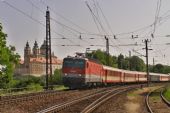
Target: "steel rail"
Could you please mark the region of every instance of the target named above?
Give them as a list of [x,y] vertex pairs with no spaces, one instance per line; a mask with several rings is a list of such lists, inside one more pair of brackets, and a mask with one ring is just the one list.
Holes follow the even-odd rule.
[[60,93],[57,91],[52,91],[48,92],[44,92],[32,94],[18,96],[14,97],[10,97],[9,99],[3,100],[0,101],[0,105],[5,104],[19,102],[29,100],[34,98],[41,99],[43,97],[53,96],[57,93]]
[[148,110],[149,113],[153,113],[153,111],[150,106],[149,103],[149,96],[154,92],[157,90],[161,89],[161,88],[164,86],[160,87],[149,92],[147,95],[145,99],[146,106]]
[[131,87],[128,87],[120,89],[121,90],[117,92],[117,90],[114,90],[109,92],[98,99],[88,106],[82,111],[80,112],[83,113],[91,113],[93,111],[103,103],[109,99],[119,94],[124,92],[133,88],[137,88],[139,86],[135,86]]
[[165,90],[162,90],[160,94],[161,97],[164,102],[170,107],[170,103],[163,95],[163,91]]
[[[97,92],[93,94],[87,95],[86,95],[83,97],[78,98],[70,101],[59,104],[48,108],[38,112],[36,113],[49,113],[50,111],[50,113],[55,111],[56,112],[66,108],[72,105],[82,101],[93,97],[98,95],[110,92],[111,90],[110,89],[105,91],[99,92]],[[118,90],[121,88],[117,88],[113,87],[116,88],[113,90]]]
[[[107,95],[112,92],[115,91],[115,92],[124,88],[128,88],[129,86],[127,87],[128,86],[125,86],[117,88],[113,87],[116,88],[111,90],[110,89],[105,91],[99,92],[89,95],[79,98],[66,102],[53,106],[38,112],[36,113],[48,113],[60,111],[77,103],[85,100],[93,97],[96,96],[103,94]],[[131,87],[135,87],[133,86],[131,86]]]

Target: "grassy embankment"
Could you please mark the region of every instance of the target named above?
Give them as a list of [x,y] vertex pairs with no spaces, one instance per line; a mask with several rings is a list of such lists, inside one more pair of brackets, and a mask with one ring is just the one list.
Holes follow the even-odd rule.
[[[34,85],[36,86],[22,88],[18,88],[4,89],[0,89],[0,96],[15,95],[23,94],[30,93],[34,93],[44,91],[43,87],[38,85]],[[63,86],[65,85],[55,85],[53,88],[53,90],[61,91],[62,90],[69,89],[66,87]]]
[[166,87],[163,93],[163,95],[169,102],[170,100],[170,86],[169,86],[167,87]]

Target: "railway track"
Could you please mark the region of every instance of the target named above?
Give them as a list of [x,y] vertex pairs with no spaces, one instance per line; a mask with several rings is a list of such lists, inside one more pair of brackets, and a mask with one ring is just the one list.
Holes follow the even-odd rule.
[[170,104],[165,102],[166,101],[162,94],[163,88],[164,87],[160,87],[158,88],[153,90],[149,92],[147,96],[146,97],[146,103],[149,113],[169,113],[170,111],[170,107],[166,106],[169,104],[170,106]]
[[82,112],[81,110],[81,113],[90,113],[98,107],[103,103],[107,101],[108,99],[112,98],[112,97],[122,93],[133,88],[137,88],[135,87],[126,87],[128,88],[123,88],[118,90],[114,90],[109,92],[98,99],[85,108]]
[[48,90],[50,91],[45,91],[33,93],[25,94],[16,95],[8,96],[0,96],[0,105],[3,104],[8,104],[12,102],[19,102],[26,101],[30,99],[35,99],[33,98],[39,99],[40,98],[41,99],[45,97],[52,96],[60,95],[60,93],[65,92],[65,93],[69,93],[75,91],[73,92],[78,91],[80,90],[74,90],[62,91]]
[[105,88],[97,88],[95,89],[82,90],[78,90],[60,91],[53,91],[43,92],[27,94],[15,96],[7,96],[3,98],[1,98],[0,103],[0,112],[3,112],[11,109],[24,109],[25,112],[30,112],[30,113],[39,111],[43,109],[44,108],[55,105],[55,104],[62,103],[60,102],[71,100],[71,99],[76,97],[80,97],[84,95],[89,95],[95,92],[101,92],[107,89]]
[[[104,102],[110,98],[124,92],[133,88],[133,89],[141,86],[137,85],[134,85],[136,86],[127,86],[111,89],[109,89],[105,91],[99,92],[79,98],[66,102],[64,102],[64,103],[53,106],[38,112],[36,113],[50,113],[59,112],[63,113],[67,112],[71,113],[71,112],[75,113],[73,112],[89,113],[91,112]],[[89,104],[90,103],[92,104]]]
[[42,97],[51,95],[59,93],[59,91],[45,91],[43,92],[34,93],[24,94],[19,95],[5,96],[1,96],[0,101],[2,103],[10,103],[16,101],[24,101],[31,98],[36,97],[40,97],[41,98]]
[[164,102],[170,107],[170,103],[163,95],[163,91],[165,90],[162,90],[161,93],[161,97]]

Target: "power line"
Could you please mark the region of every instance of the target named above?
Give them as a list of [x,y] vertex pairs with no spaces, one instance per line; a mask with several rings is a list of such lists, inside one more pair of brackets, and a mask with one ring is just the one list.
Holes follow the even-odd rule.
[[[85,1],[85,3],[89,10],[91,14],[95,24],[96,24],[97,30],[98,28],[99,34],[101,32],[97,23],[97,20],[99,22],[98,18],[96,17],[91,8],[87,1]],[[102,28],[102,25],[99,26]]]
[[[75,35],[73,32],[71,32],[71,31],[73,31],[80,34],[80,32],[79,31],[73,28],[69,27],[69,26],[65,25],[64,24],[51,17],[50,19],[56,23],[66,28],[69,28],[66,30],[70,29],[69,31]],[[42,14],[44,14],[44,11],[39,8],[38,6],[35,5],[33,2],[31,2],[31,0],[24,0],[31,4],[33,7],[35,7],[36,9],[39,10]],[[70,30],[72,30],[70,31]]]
[[159,0],[158,0],[157,5],[155,17],[155,20],[153,26],[154,26],[152,34],[154,34],[156,29],[156,27],[158,20],[159,15],[161,7],[161,2],[163,1]]
[[[99,4],[100,3],[96,1],[96,3],[100,10],[102,15],[103,16],[106,23],[109,29],[113,36],[115,37],[115,36],[109,23],[105,15],[104,14],[103,10],[102,9]],[[113,40],[110,41],[114,44],[115,44],[113,41]],[[116,48],[121,49],[119,47]],[[114,38],[114,39],[115,39],[116,38]],[[116,41],[117,41],[117,40],[116,39]]]
[[[67,18],[62,15],[54,10],[53,8],[49,7],[49,10],[50,8],[52,12],[62,18],[66,21],[70,23],[80,29],[88,33],[89,33],[87,30],[81,27]],[[48,5],[43,1],[41,1],[39,2],[45,6],[50,6]]]
[[46,27],[45,24],[42,23],[34,18],[28,14],[19,9],[12,5],[8,2],[6,1],[2,1],[3,3],[14,9],[22,14],[27,17],[36,22],[45,27]]
[[62,23],[51,17],[50,19],[58,24],[67,28],[79,34],[81,34],[81,32],[75,29],[63,24],[64,23]]
[[[28,18],[39,24],[44,27],[45,27],[47,26],[40,21],[34,18],[28,14],[24,12],[18,8],[12,5],[8,2],[7,1],[3,1],[3,3],[7,5],[18,12],[22,14]],[[52,32],[58,35],[58,36],[65,37],[65,36],[61,34],[56,32],[53,30],[50,31]],[[68,38],[65,38],[71,42],[72,43],[76,43],[74,42]]]

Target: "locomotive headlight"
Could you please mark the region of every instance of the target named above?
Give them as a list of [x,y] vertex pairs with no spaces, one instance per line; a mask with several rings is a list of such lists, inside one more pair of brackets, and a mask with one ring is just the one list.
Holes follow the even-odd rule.
[[63,74],[66,76],[67,76],[67,73]]
[[77,74],[80,76],[81,76],[81,74]]

